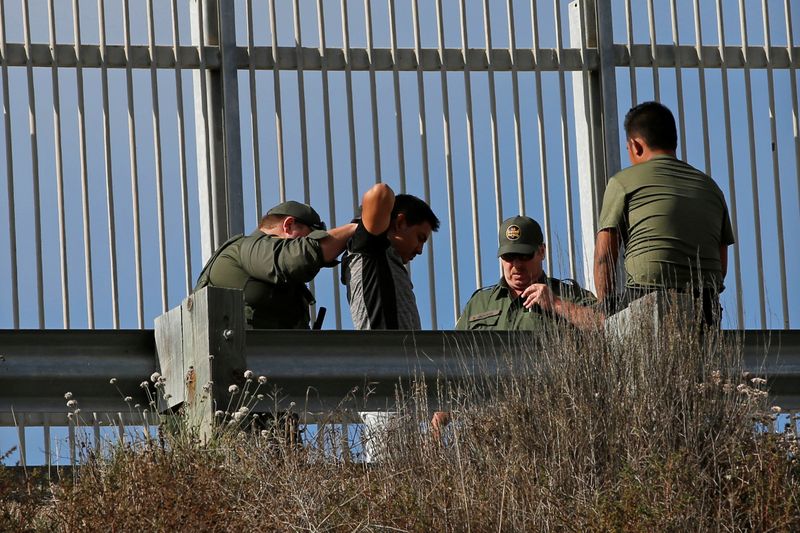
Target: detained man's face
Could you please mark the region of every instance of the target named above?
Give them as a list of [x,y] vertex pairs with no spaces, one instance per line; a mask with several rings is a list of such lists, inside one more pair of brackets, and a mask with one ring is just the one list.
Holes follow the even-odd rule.
[[517,295],[523,291],[529,286],[541,278],[543,271],[542,264],[545,253],[545,244],[539,246],[536,252],[530,255],[518,254],[504,254],[501,259],[504,280],[509,287]]
[[401,258],[404,264],[406,264],[422,253],[424,245],[430,237],[432,230],[430,223],[426,221],[419,224],[409,225],[406,222],[405,215],[400,213],[392,224],[388,236],[393,247]]

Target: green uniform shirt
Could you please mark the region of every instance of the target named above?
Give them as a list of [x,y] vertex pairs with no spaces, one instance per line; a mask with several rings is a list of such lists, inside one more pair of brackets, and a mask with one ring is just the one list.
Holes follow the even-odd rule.
[[[517,330],[540,331],[558,319],[554,314],[544,312],[537,307],[527,310],[522,304],[522,299],[518,297],[512,299],[511,294],[503,278],[498,284],[480,289],[473,293],[456,325],[456,330]],[[544,276],[537,283],[546,283],[555,296],[582,305],[591,305],[597,302],[592,293],[581,288],[577,284]]]
[[725,199],[721,190],[711,178],[688,164],[671,156],[657,156],[649,161],[629,167],[615,175],[607,185],[600,217],[599,230],[613,228],[619,231],[625,244],[625,266],[628,286],[684,288],[691,283],[695,288],[710,287],[722,291],[723,281],[719,247],[733,244],[734,238]]
[[257,230],[248,236],[235,240],[219,253],[209,270],[209,285],[220,287],[243,289],[246,306],[246,314],[250,326],[261,329],[309,329],[309,305],[315,301],[306,284],[325,266],[320,240],[329,235],[323,230],[312,231],[307,237],[289,239],[272,236]]

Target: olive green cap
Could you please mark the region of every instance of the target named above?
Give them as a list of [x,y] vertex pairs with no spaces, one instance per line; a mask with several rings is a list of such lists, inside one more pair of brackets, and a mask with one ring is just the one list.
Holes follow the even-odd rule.
[[505,220],[500,227],[499,236],[499,240],[498,257],[508,253],[529,254],[534,254],[538,248],[544,241],[543,234],[540,226],[536,221],[529,217],[523,216],[517,216]]
[[326,226],[316,211],[309,205],[294,201],[287,201],[273,207],[267,212],[267,216],[274,215],[291,216],[300,222],[315,230],[325,230]]

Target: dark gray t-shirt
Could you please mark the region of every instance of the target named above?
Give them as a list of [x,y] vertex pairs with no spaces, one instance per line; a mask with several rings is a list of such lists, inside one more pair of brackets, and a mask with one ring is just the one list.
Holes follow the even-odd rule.
[[422,328],[410,277],[400,257],[392,247],[386,233],[379,235],[371,235],[360,220],[356,230],[348,245],[347,251],[342,261],[342,282],[347,286],[347,295],[354,326],[360,330],[383,330],[387,329],[408,330],[418,330]]

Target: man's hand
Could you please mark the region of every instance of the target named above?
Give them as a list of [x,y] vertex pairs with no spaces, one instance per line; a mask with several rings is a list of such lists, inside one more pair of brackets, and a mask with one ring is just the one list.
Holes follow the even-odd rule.
[[546,284],[536,283],[526,288],[521,295],[524,307],[529,309],[535,305],[538,305],[543,311],[551,311],[555,304],[557,298]]

